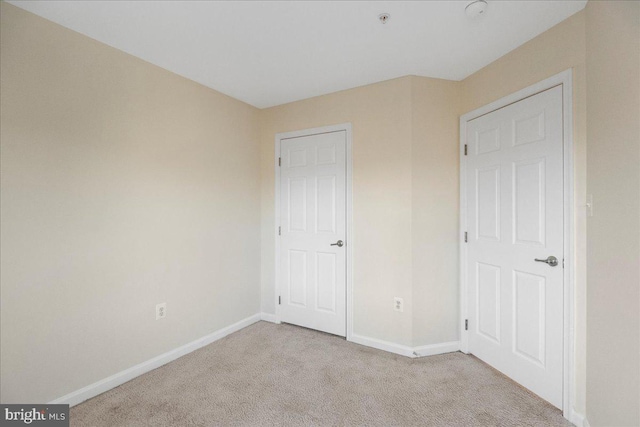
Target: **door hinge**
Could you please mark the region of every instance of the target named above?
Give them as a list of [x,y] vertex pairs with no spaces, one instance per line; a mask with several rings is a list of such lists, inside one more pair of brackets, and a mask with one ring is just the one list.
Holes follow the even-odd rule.
[[468,146],[466,143],[464,146],[464,155],[467,156],[468,152]]
[[280,168],[281,164],[281,157],[279,157],[278,161],[278,165]]
[[278,235],[281,235],[281,228],[279,225],[278,230]]
[[464,235],[464,242],[467,243],[468,241],[468,232],[465,232]]
[[465,330],[468,330],[468,319],[465,319]]
[[281,305],[281,296],[279,296],[278,299],[278,304]]

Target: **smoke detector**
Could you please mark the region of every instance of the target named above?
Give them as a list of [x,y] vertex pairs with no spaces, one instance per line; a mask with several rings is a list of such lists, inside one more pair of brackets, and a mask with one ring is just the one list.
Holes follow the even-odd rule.
[[379,19],[382,24],[386,24],[389,19],[390,19],[390,15],[387,13],[383,13],[379,15]]
[[468,17],[475,19],[481,16],[486,12],[488,4],[485,0],[476,0],[466,5],[465,12]]

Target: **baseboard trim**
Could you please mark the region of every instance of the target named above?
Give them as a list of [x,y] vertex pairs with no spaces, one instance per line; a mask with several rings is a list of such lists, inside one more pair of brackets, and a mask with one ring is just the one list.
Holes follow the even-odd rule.
[[67,404],[74,406],[118,386],[154,369],[166,364],[198,349],[210,344],[259,321],[262,320],[262,314],[258,313],[189,343],[127,369],[54,400],[48,403],[53,404]]
[[579,413],[574,409],[572,408],[570,411],[570,416],[569,421],[573,423],[575,426],[580,427],[588,427],[588,423],[583,415]]
[[266,321],[272,323],[278,323],[277,320],[277,319],[275,314],[272,314],[263,312],[259,315],[261,316],[261,320]]
[[413,358],[442,354],[459,351],[460,347],[460,342],[456,341],[415,347],[411,347],[360,335],[354,334],[350,338],[351,342],[408,357]]
[[411,347],[377,339],[359,335],[355,334],[352,334],[349,341],[358,344],[370,347],[400,355],[408,357],[416,357],[413,353],[414,349]]
[[451,341],[453,342],[448,342],[415,347],[414,352],[415,357],[422,357],[455,352],[460,350],[460,341]]

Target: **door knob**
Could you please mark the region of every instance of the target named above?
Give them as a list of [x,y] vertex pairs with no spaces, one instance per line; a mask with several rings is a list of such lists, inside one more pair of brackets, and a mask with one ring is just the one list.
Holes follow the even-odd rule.
[[336,246],[341,247],[345,244],[344,243],[342,240],[338,240],[336,243],[332,244],[330,245],[332,246]]
[[549,266],[554,267],[558,265],[558,259],[554,256],[549,256],[548,258],[544,259],[535,259],[536,262],[543,262],[548,264]]

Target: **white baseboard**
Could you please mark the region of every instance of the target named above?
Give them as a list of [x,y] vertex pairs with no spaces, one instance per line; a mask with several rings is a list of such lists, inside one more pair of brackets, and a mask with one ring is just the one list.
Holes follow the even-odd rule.
[[451,341],[453,342],[448,342],[415,347],[414,352],[415,357],[421,357],[456,352],[460,350],[460,341]]
[[352,334],[349,340],[354,343],[374,348],[408,357],[416,357],[413,353],[414,349],[411,347],[364,336]]
[[67,404],[73,406],[107,391],[150,371],[168,363],[180,357],[214,342],[261,320],[263,315],[258,313],[203,337],[170,351],[115,374],[109,377],[94,383],[61,397],[50,402],[50,404]]
[[570,415],[569,421],[578,427],[588,427],[588,423],[583,415],[579,413],[572,408],[570,411]]
[[275,314],[265,313],[263,312],[259,315],[261,316],[261,320],[273,323],[278,323],[277,320],[277,319]]
[[412,347],[354,334],[350,336],[350,341],[358,344],[401,355],[412,358],[436,355],[441,354],[459,351],[460,347],[460,342],[458,341],[441,343],[437,344],[415,347]]

